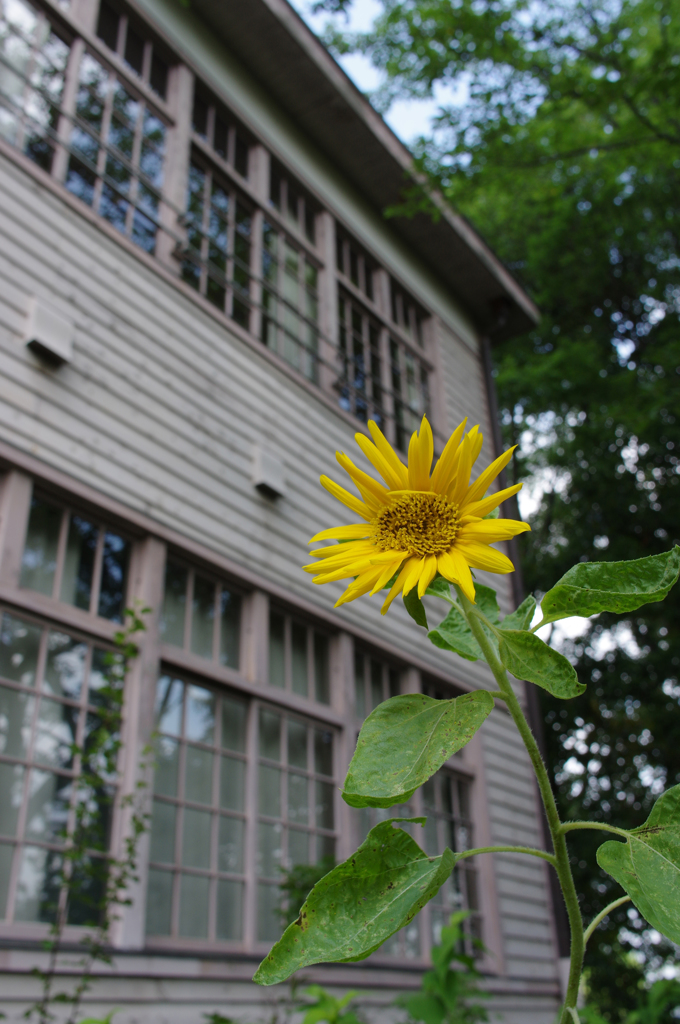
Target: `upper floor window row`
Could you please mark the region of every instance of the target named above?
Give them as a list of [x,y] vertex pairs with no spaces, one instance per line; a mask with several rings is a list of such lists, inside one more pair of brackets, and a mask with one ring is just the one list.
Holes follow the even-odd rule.
[[[0,0],[0,137],[17,148],[128,239],[161,262],[203,298],[335,400],[339,407],[364,422],[372,416],[401,450],[429,406],[430,374],[425,310],[341,225],[321,217],[322,208],[312,194],[281,163],[254,145],[254,137],[202,82],[180,73],[179,62],[124,5],[100,0],[95,38],[78,38],[77,23],[68,13],[59,18],[30,0]],[[328,232],[335,235],[335,267],[326,266]],[[323,313],[338,307],[335,324]],[[190,119],[181,116],[181,105],[189,105]]]

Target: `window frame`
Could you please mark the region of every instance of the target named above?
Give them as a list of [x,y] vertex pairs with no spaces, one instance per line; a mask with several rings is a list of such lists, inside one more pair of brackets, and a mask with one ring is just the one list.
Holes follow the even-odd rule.
[[[268,688],[299,697],[314,705],[326,708],[332,707],[332,650],[334,633],[329,629],[321,627],[309,619],[295,614],[276,602],[269,602],[267,637],[267,657],[266,680]],[[293,686],[293,632],[295,627],[306,629],[307,694],[299,693]],[[275,614],[284,620],[284,686],[271,682],[271,652],[272,618]],[[321,700],[318,695],[316,640],[317,635],[323,637],[326,643],[326,663],[328,700]]]

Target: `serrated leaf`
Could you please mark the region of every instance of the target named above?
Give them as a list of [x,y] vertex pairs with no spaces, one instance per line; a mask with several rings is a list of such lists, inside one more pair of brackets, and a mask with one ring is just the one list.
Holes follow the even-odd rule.
[[428,638],[432,644],[439,648],[455,652],[465,659],[471,661],[484,660],[482,652],[468,625],[464,615],[458,604],[452,606],[444,619],[432,630],[428,632]]
[[431,859],[404,830],[393,828],[393,822],[407,821],[424,824],[425,818],[396,818],[381,823],[370,831],[366,840],[348,860],[335,868],[315,885],[301,909],[299,919],[289,926],[259,967],[253,980],[262,985],[271,985],[285,980],[298,970],[311,964],[327,962],[352,962],[364,959],[415,916],[450,876],[455,863],[455,855],[447,848],[441,856]]
[[575,670],[567,658],[543,642],[539,637],[532,633],[518,630],[503,630],[498,633],[499,656],[503,666],[518,679],[533,682],[557,697],[567,699],[580,695],[586,689],[585,685],[580,683]]
[[544,624],[573,615],[590,616],[605,611],[619,613],[633,611],[646,604],[663,600],[680,575],[680,547],[675,546],[670,552],[633,560],[620,562],[580,563],[570,569],[544,597],[541,606]]
[[449,601],[451,600],[451,586],[448,580],[438,574],[433,580],[425,591],[426,595],[442,598]]
[[516,610],[505,617],[500,624],[500,628],[504,630],[528,630],[534,617],[536,602],[533,595],[529,595]]
[[428,623],[425,609],[421,600],[418,596],[416,586],[407,595],[403,595],[403,603],[408,613],[411,617],[418,625],[428,629]]
[[417,788],[424,784],[451,756],[468,742],[487,717],[494,705],[494,700],[484,689],[447,700],[437,700],[422,694],[398,695],[379,705],[366,719],[360,731],[355,752],[349,767],[342,795],[344,800],[353,807],[388,807],[407,801]]
[[656,802],[645,825],[630,832],[625,842],[608,841],[597,849],[597,863],[622,886],[647,922],[673,942],[680,943],[680,785],[676,785],[664,793]]

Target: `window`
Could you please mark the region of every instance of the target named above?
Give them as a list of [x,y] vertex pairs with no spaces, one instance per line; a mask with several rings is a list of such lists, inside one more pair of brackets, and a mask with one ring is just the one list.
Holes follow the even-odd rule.
[[272,159],[270,173],[270,203],[292,225],[305,236],[310,243],[316,244],[316,215],[318,211],[318,206],[297,181],[276,161]]
[[262,340],[267,347],[275,351],[310,380],[316,382],[318,377],[318,317],[319,311],[317,267],[304,252],[292,244],[285,235],[265,219],[263,226],[262,269],[263,284],[262,307]]
[[164,595],[161,622],[161,635],[164,642],[184,649],[214,662],[235,668],[239,666],[241,609],[241,596],[229,586],[173,561],[169,560],[166,565]]
[[127,65],[162,98],[166,99],[168,76],[168,61],[160,54],[158,45],[150,40],[144,27],[132,23],[127,15],[118,13],[106,0],[100,0],[97,35],[111,50],[118,54]]
[[355,703],[356,717],[361,721],[382,702],[400,693],[400,673],[398,669],[357,648],[354,658]]
[[[217,691],[192,681],[162,675],[157,688],[156,719],[158,732],[146,931],[151,935],[242,942],[245,913],[255,914],[257,940],[268,941],[279,936],[280,926],[275,914],[279,901],[279,865],[306,864],[335,855],[333,734],[327,729],[224,690]],[[249,876],[255,880],[244,857],[246,848],[256,849],[256,890],[248,886]],[[253,807],[245,801],[249,775],[258,793]]]
[[430,415],[429,386],[428,368],[411,349],[391,336],[389,343],[391,381],[394,412],[394,441],[401,451],[406,453],[411,435],[419,426],[424,414]]
[[[423,786],[424,812],[427,816],[424,847],[430,856],[439,855],[447,846],[454,852],[460,852],[472,848],[472,827],[470,809],[470,782],[442,769]],[[464,926],[470,939],[481,937],[477,895],[476,872],[471,858],[458,862],[451,877],[442,887],[430,905],[433,942],[439,943],[442,926],[448,923],[451,913],[460,910],[470,910],[470,915]],[[474,952],[470,943],[469,953]]]
[[404,333],[422,348],[424,344],[423,333],[423,322],[426,318],[426,314],[417,304],[414,299],[391,278],[390,282],[391,304],[391,315],[393,323],[399,326]]
[[192,128],[195,134],[203,139],[220,158],[230,165],[244,178],[248,178],[249,138],[244,128],[236,123],[235,118],[227,110],[208,94],[197,88],[194,97],[192,116]]
[[188,244],[182,262],[182,278],[244,328],[249,329],[250,323],[251,253],[252,211],[249,205],[227,181],[220,179],[210,167],[194,159],[190,165],[186,220]]
[[70,47],[56,32],[46,16],[24,0],[0,0],[0,137],[15,146],[46,171],[51,172],[56,142],[59,114]]
[[327,705],[330,701],[329,639],[327,635],[302,622],[297,621],[282,611],[272,608],[269,617],[269,684],[295,693]]
[[336,265],[339,272],[366,295],[369,300],[374,301],[373,273],[377,269],[377,265],[350,236],[343,232],[339,225],[336,225]]
[[58,599],[92,614],[118,622],[122,621],[126,598],[130,543],[117,532],[90,518],[60,506],[39,496],[34,496],[31,505],[22,563],[20,586]]
[[382,363],[380,351],[380,326],[362,307],[342,291],[339,296],[339,351],[340,373],[335,386],[338,391],[340,407],[351,413],[364,423],[373,418],[382,427],[384,419],[384,395],[382,377]]
[[[75,781],[81,769],[81,758],[74,748],[87,748],[88,738],[99,726],[107,651],[60,629],[51,628],[6,612],[0,613],[0,917],[9,922],[53,922],[60,895],[59,884],[65,828],[74,820]],[[86,797],[94,803],[92,818],[92,856],[108,849],[112,796],[89,788]],[[91,924],[92,911],[88,909],[87,899],[75,897],[69,905],[70,924]]]
[[145,101],[136,96],[111,72],[89,53],[85,53],[80,64],[74,123],[71,135],[71,151],[65,183],[67,188],[147,252],[154,253],[158,231],[166,137],[166,126]]

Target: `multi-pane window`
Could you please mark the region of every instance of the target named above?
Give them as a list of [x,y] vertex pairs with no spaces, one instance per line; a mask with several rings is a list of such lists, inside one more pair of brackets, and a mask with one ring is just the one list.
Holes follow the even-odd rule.
[[359,648],[355,650],[354,664],[355,705],[356,717],[361,721],[384,701],[400,693],[400,670],[371,654]]
[[[74,785],[81,768],[81,751],[87,751],[89,740],[101,724],[102,692],[107,683],[107,652],[63,630],[40,625],[9,612],[0,614],[0,917],[9,922],[52,922],[65,892],[60,890],[65,832],[74,826],[74,799],[84,799],[83,788]],[[87,825],[91,838],[92,856],[100,855],[108,849],[112,794],[88,786],[87,799],[92,804]],[[93,911],[85,893],[70,899],[68,921],[72,924],[91,924]]]
[[275,351],[310,380],[316,382],[318,376],[319,320],[318,267],[300,248],[293,245],[284,233],[265,219],[263,226],[262,251],[262,340],[267,347]]
[[70,47],[57,33],[45,15],[23,0],[0,0],[0,136],[26,154],[30,159],[49,172],[52,168],[59,115],[59,111]]
[[138,24],[132,23],[126,14],[120,14],[105,0],[100,0],[97,28],[97,36],[113,51],[119,55],[126,65],[130,68],[162,98],[166,98],[168,79],[168,62],[159,51],[159,46],[148,37],[148,33]]
[[426,315],[412,297],[391,278],[390,282],[391,304],[391,313],[392,321],[414,341],[422,348],[424,344],[423,333],[423,325]]
[[338,271],[348,279],[367,296],[369,300],[374,301],[374,292],[373,275],[378,266],[354,240],[336,224],[336,264]]
[[160,116],[138,95],[90,53],[84,53],[79,68],[74,120],[70,140],[70,156],[65,183],[67,188],[147,252],[154,253],[159,229],[159,217],[167,128]]
[[354,300],[341,291],[339,297],[339,330],[338,343],[339,375],[335,385],[339,395],[339,406],[366,423],[370,418],[382,426],[384,418],[384,391],[382,379],[382,363],[380,349],[380,328],[378,322]]
[[307,238],[310,243],[316,244],[316,217],[318,210],[318,206],[295,179],[277,162],[272,159],[270,173],[270,203],[284,218]]
[[241,615],[241,595],[224,583],[169,559],[166,565],[164,595],[161,619],[161,636],[164,642],[178,647],[222,665],[238,668],[239,662]]
[[20,586],[55,598],[96,615],[118,622],[122,621],[126,598],[130,543],[116,531],[90,517],[65,508],[39,496],[34,496],[32,500],[23,555]]
[[270,685],[293,692],[309,699],[328,704],[330,699],[329,636],[275,608],[271,608],[269,616],[269,672],[268,677]]
[[327,729],[313,725],[265,706],[258,708],[258,814],[257,837],[257,939],[270,941],[279,937],[282,928],[275,912],[281,903],[279,867],[332,861],[335,857],[335,787],[333,781],[333,733]]
[[[156,708],[157,747],[151,839],[149,890],[147,900],[147,932],[152,935],[241,942],[246,912],[254,915],[256,940],[269,941],[281,932],[276,912],[280,902],[280,866],[312,863],[335,856],[333,734],[327,729],[224,690],[217,691],[194,682],[165,675],[158,682]],[[247,848],[256,849],[255,876],[246,860]],[[255,805],[246,802],[246,792],[256,792]],[[257,885],[248,887],[248,877]]]
[[[454,852],[462,852],[472,847],[472,830],[469,781],[443,770],[426,782],[422,789],[424,813],[427,817],[424,846],[429,856],[438,856],[447,846]],[[458,863],[450,877],[430,904],[430,915],[433,942],[439,942],[442,926],[448,924],[451,913],[461,910],[470,911],[470,916],[464,924],[469,938],[480,938],[480,922],[478,908],[476,873],[472,859],[465,859]]]
[[430,415],[429,386],[429,368],[408,346],[390,336],[389,344],[394,430],[394,441],[401,451],[406,452],[412,432],[418,429],[424,414]]
[[190,164],[186,219],[187,246],[183,253],[181,274],[184,280],[247,330],[250,324],[252,208],[226,179],[220,179],[212,168],[194,159]]
[[248,177],[249,142],[247,134],[226,109],[207,93],[197,89],[194,96],[192,116],[192,128],[195,134],[208,144],[217,156],[230,165],[244,178]]

